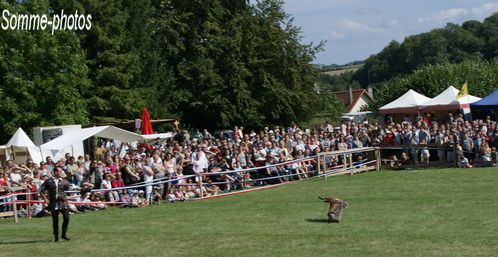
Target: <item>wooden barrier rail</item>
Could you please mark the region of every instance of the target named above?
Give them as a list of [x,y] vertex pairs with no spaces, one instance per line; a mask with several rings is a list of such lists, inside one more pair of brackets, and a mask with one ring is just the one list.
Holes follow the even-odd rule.
[[[319,153],[317,156],[317,169],[318,175],[324,175],[323,177],[339,175],[348,174],[352,175],[356,173],[374,170],[379,171],[380,169],[381,160],[380,149],[377,147],[364,147],[360,148],[357,148],[345,150],[327,152]],[[333,167],[329,166],[330,162],[327,162],[329,158],[335,159],[339,159],[339,156],[342,160],[342,165]],[[366,155],[365,163],[358,163],[358,161],[355,161],[353,157],[355,155]],[[338,172],[331,172],[335,170]]]
[[[12,211],[0,212],[0,217],[14,217],[14,222],[17,223],[18,223],[17,207],[16,199],[17,201],[17,196],[15,195],[11,195],[10,198],[11,199],[10,201],[12,204]],[[10,192],[13,193],[20,191],[26,191],[28,187],[24,186],[18,186],[16,187],[2,187],[5,188]]]

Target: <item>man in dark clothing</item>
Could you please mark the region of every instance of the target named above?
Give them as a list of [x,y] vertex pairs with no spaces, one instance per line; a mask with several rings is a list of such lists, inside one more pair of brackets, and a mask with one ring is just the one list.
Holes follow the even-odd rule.
[[[48,208],[52,215],[54,240],[57,243],[59,239],[59,227],[58,223],[59,217],[59,213],[62,213],[63,218],[62,231],[62,235],[61,237],[65,240],[70,240],[67,236],[67,231],[69,223],[69,212],[67,199],[66,192],[70,188],[70,184],[66,177],[64,170],[59,167],[55,167],[54,172],[54,177],[47,179],[40,187],[39,191],[45,201],[49,204]],[[48,199],[44,193],[46,190],[48,193]]]

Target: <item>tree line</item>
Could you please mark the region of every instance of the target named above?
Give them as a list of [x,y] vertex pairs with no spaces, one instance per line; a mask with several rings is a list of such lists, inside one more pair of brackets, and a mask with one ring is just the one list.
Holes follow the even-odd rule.
[[292,17],[284,12],[282,0],[262,0],[257,2],[242,0],[223,1],[185,0],[65,0],[15,1],[0,1],[0,9],[7,9],[12,13],[44,13],[75,12],[92,15],[92,28],[87,31],[56,31],[54,35],[47,31],[0,31],[0,138],[4,140],[20,126],[27,129],[38,126],[79,123],[89,125],[139,117],[143,108],[147,106],[153,118],[178,117],[187,126],[203,128],[220,128],[238,125],[255,128],[265,125],[285,125],[293,121],[307,121],[317,112],[326,112],[323,108],[336,109],[317,95],[316,84],[317,68],[311,64],[317,52],[322,50],[322,44],[302,44],[302,31],[292,23]]
[[468,84],[469,94],[481,97],[485,97],[496,90],[498,83],[498,59],[488,60],[466,60],[456,64],[447,63],[431,65],[431,64],[426,65],[405,76],[397,76],[381,84],[376,90],[374,101],[368,105],[368,109],[374,112],[378,112],[378,109],[384,105],[396,99],[411,89],[431,98],[436,96],[442,92],[449,86],[454,86],[459,90],[466,80]]
[[396,99],[408,90],[413,89],[429,97],[435,97],[450,85],[460,89],[464,81],[468,82],[470,94],[480,97],[485,97],[496,89],[498,82],[498,12],[488,17],[482,22],[471,20],[459,25],[449,23],[443,28],[434,29],[430,32],[409,36],[401,43],[393,41],[380,52],[369,57],[358,71],[352,75],[347,83],[359,82],[363,88],[371,84],[374,89],[374,101],[367,108],[376,113],[378,108]]
[[418,69],[426,65],[434,65],[448,63],[456,64],[468,60],[492,60],[498,56],[498,12],[486,18],[483,22],[473,20],[467,21],[460,25],[449,23],[443,28],[434,29],[429,32],[406,37],[402,43],[393,41],[380,52],[367,58],[363,67],[355,73],[353,79],[358,81],[363,85],[380,83],[388,80],[396,76],[409,74]]

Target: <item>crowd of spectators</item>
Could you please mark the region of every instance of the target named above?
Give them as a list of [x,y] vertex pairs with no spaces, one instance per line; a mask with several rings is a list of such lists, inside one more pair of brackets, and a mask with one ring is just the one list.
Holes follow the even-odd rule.
[[[326,124],[316,129],[302,129],[293,123],[288,128],[266,127],[259,132],[245,130],[241,127],[235,127],[227,133],[215,133],[216,137],[207,130],[197,130],[191,133],[184,131],[177,133],[173,138],[134,145],[110,141],[103,141],[93,160],[89,155],[75,157],[68,154],[63,159],[55,161],[48,157],[38,165],[29,160],[22,166],[9,159],[0,171],[0,188],[11,186],[26,186],[33,195],[30,199],[37,200],[37,190],[43,181],[52,176],[54,169],[63,169],[74,190],[80,192],[74,194],[74,200],[78,203],[71,206],[73,212],[103,209],[111,203],[125,207],[138,207],[163,201],[180,202],[201,196],[207,196],[260,185],[280,183],[292,180],[301,180],[317,175],[316,158],[310,158],[318,153],[372,146],[383,146],[388,165],[395,167],[416,163],[428,164],[433,161],[456,161],[460,167],[485,166],[495,166],[497,161],[498,127],[489,117],[483,120],[465,121],[461,115],[450,115],[443,121],[433,120],[430,114],[418,115],[413,121],[408,119],[396,122],[388,116],[382,124],[375,122],[343,122],[338,128]],[[338,166],[342,164],[341,157],[330,156],[323,165]],[[34,207],[34,215],[44,216],[43,204]],[[355,163],[364,162],[367,156],[354,154]],[[8,209],[10,205],[0,205],[0,211]],[[9,193],[2,189],[0,196]]]
[[452,113],[448,113],[447,117],[442,120],[433,120],[430,113],[417,116],[415,121],[405,118],[402,122],[396,123],[389,117],[386,118],[385,129],[380,130],[379,136],[383,145],[401,149],[388,152],[391,165],[396,165],[421,162],[427,164],[431,161],[446,162],[455,162],[461,167],[468,168],[474,165],[479,166],[496,166],[497,160],[498,134],[498,128],[496,122],[492,120],[489,116],[482,120],[477,119],[470,121],[464,120],[462,114],[453,115]]

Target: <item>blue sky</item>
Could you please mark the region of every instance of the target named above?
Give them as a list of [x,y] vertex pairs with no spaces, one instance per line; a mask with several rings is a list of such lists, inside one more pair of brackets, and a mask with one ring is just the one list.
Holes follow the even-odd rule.
[[318,54],[315,63],[330,64],[342,64],[352,61],[366,59],[369,55],[377,53],[381,50],[392,40],[402,42],[405,37],[410,35],[429,31],[434,28],[443,27],[449,22],[460,24],[467,20],[482,20],[498,10],[498,1],[484,0],[369,0],[285,0],[285,11],[294,17],[294,24],[302,28],[304,38],[302,43],[325,41],[325,51]]

